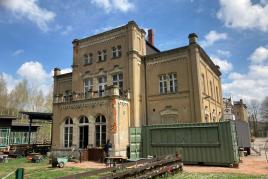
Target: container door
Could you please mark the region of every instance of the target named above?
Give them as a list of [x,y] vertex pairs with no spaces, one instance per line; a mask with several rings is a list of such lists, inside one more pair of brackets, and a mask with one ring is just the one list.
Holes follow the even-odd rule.
[[135,160],[140,158],[141,154],[141,128],[130,128],[130,159],[131,159]]
[[236,162],[238,163],[240,159],[239,160],[238,147],[236,132],[236,126],[234,122],[230,122],[231,129],[232,143],[233,148],[234,152],[233,150],[234,154],[234,158],[235,162]]

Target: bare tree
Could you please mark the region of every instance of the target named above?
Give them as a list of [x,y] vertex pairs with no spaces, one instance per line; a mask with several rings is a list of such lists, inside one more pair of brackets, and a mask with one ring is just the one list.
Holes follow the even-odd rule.
[[266,97],[265,98],[262,102],[261,107],[261,114],[262,118],[264,121],[268,121],[268,96]]
[[250,118],[253,123],[254,136],[257,136],[257,126],[258,118],[260,114],[260,103],[256,100],[251,100],[251,102],[249,104],[249,114]]
[[27,80],[24,80],[22,81],[16,85],[14,89],[13,89],[9,95],[9,105],[7,105],[11,108],[16,108],[18,110],[25,110],[27,108],[27,104],[29,95],[28,90],[28,85]]
[[6,106],[8,99],[8,92],[6,87],[6,83],[4,79],[2,74],[0,74],[0,110],[4,110],[6,107]]
[[28,90],[29,94],[28,103],[27,101],[28,105],[27,110],[37,112],[41,112],[45,111],[45,100],[46,102],[43,92],[40,90],[38,90],[33,88]]
[[46,112],[52,112],[53,100],[53,88],[51,87],[48,94],[46,95],[45,100],[46,100],[45,103],[45,108]]

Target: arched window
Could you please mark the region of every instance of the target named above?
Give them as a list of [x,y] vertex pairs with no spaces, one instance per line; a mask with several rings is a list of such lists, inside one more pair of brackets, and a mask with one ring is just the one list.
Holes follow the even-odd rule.
[[97,116],[95,123],[96,140],[96,146],[98,147],[103,146],[106,142],[106,118],[102,115],[98,115],[100,116]]
[[64,147],[66,147],[67,148],[72,146],[73,134],[73,120],[69,117],[67,117],[65,121],[64,128]]
[[89,132],[88,119],[86,116],[82,116],[79,121],[79,148],[86,148],[88,145],[88,136]]

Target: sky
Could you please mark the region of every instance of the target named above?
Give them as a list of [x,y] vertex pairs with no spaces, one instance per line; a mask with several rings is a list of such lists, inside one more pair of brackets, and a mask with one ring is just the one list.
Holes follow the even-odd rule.
[[268,13],[268,0],[74,0],[0,0],[0,71],[7,83],[9,92],[13,89],[15,85],[23,79],[27,79],[32,85],[37,87],[46,93],[53,82],[52,74],[53,68],[60,67],[64,73],[71,71],[72,57],[72,39],[79,39],[99,33],[125,24],[133,19],[142,28],[146,29],[153,28],[155,35],[155,46],[162,51],[183,46],[188,44],[188,34],[194,32],[198,35],[198,42],[205,50],[214,62],[221,67],[222,74],[221,78],[224,97],[232,96],[236,100],[241,98],[247,101],[255,99],[261,101],[268,93]]

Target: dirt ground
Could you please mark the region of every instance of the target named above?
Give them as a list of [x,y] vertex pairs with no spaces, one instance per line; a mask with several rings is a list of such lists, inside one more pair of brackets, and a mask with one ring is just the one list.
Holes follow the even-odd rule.
[[83,168],[87,169],[85,168],[92,169],[99,169],[104,168],[107,166],[103,163],[100,163],[88,161],[87,161],[80,163],[70,162],[66,163],[65,167],[74,167]]
[[[241,157],[242,162],[240,163],[238,168],[221,167],[217,166],[205,166],[189,165],[185,165],[183,169],[185,171],[191,173],[238,173],[242,174],[261,175],[268,175],[268,163],[266,162],[266,158],[264,154],[260,155],[262,156],[253,155],[245,157]],[[93,169],[97,169],[106,168],[105,164],[87,161],[87,162],[78,163],[70,162],[66,163],[66,167],[73,167]]]
[[205,166],[185,165],[183,169],[183,170],[187,172],[202,173],[238,173],[242,174],[261,175],[268,175],[268,162],[267,164],[265,155],[260,156],[256,156],[252,155],[251,156],[243,157],[241,157],[242,162],[240,163],[238,168],[219,167],[215,166]]

